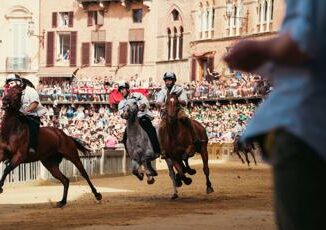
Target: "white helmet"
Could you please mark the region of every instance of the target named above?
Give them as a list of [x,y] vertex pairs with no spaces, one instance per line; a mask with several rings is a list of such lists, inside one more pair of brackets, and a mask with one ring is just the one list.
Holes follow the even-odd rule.
[[118,91],[119,91],[124,88],[129,89],[130,88],[129,84],[125,81],[120,81],[118,84]]
[[22,83],[22,80],[19,75],[15,74],[10,74],[6,77],[6,81],[5,83],[7,84],[12,81],[16,81],[17,85],[22,85],[23,81]]

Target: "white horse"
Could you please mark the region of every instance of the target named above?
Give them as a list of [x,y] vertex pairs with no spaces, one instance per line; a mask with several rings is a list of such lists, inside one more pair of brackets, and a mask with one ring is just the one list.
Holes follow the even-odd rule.
[[132,162],[132,172],[139,180],[143,180],[144,174],[141,169],[141,166],[143,166],[145,170],[145,173],[147,177],[147,183],[152,185],[155,181],[153,173],[152,174],[153,170],[151,170],[151,161],[157,158],[156,157],[149,138],[147,134],[140,125],[137,116],[138,112],[138,108],[137,103],[131,103],[126,105],[123,112],[122,117],[127,120],[127,125],[126,129],[127,135],[126,149]]

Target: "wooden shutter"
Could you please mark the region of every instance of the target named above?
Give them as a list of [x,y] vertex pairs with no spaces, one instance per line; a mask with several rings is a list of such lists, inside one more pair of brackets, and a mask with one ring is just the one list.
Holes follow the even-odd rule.
[[101,10],[97,12],[97,25],[103,25],[104,23],[104,12],[105,11]]
[[124,65],[122,64],[127,64],[127,55],[128,43],[126,42],[120,42],[119,45],[119,64]]
[[82,43],[82,49],[81,53],[82,61],[81,59],[82,65],[83,66],[89,66],[90,60],[90,43]]
[[73,12],[69,12],[68,14],[69,16],[69,20],[68,27],[73,27],[73,22],[74,16]]
[[46,65],[47,67],[51,67],[54,66],[54,32],[47,32],[47,50]]
[[105,65],[108,66],[112,66],[112,42],[106,42],[105,53],[106,51],[105,58]]
[[77,38],[77,32],[71,32],[70,43],[70,66],[74,67],[75,65],[76,67],[76,54]]
[[57,26],[57,12],[53,12],[52,15],[52,28],[56,28]]
[[195,58],[194,58],[192,59],[191,60],[191,81],[196,81],[197,69],[197,62]]
[[93,25],[93,11],[88,11],[88,18],[87,22],[88,24],[86,25],[91,26]]

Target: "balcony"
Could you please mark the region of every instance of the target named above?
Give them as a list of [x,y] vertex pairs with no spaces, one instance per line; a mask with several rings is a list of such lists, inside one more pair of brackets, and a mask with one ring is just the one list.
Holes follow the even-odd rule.
[[84,9],[88,7],[86,6],[97,4],[101,8],[105,8],[109,3],[120,2],[122,6],[127,7],[128,7],[128,5],[132,3],[141,2],[146,6],[149,8],[151,8],[152,2],[152,0],[76,0],[77,4],[78,2],[79,7],[84,8]]
[[6,71],[9,72],[27,72],[31,70],[31,58],[29,57],[7,57],[6,60]]

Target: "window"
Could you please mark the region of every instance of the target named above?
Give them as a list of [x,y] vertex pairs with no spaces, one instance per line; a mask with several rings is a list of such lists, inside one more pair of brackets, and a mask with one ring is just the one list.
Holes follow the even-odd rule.
[[59,39],[58,40],[57,58],[57,61],[69,61],[71,56],[70,53],[70,33],[60,33],[58,36]]
[[173,54],[172,56],[174,61],[176,59],[177,55],[177,30],[178,29],[174,28],[173,44]]
[[233,21],[233,25],[234,27],[238,24],[236,24],[237,20],[237,8],[238,7],[234,6],[234,10]]
[[182,59],[183,57],[183,34],[184,30],[183,32],[183,27],[180,27],[180,31],[179,42],[179,58]]
[[143,64],[144,48],[144,42],[130,42],[130,63],[133,64]]
[[105,43],[93,43],[94,50],[93,63],[94,64],[101,65],[105,65]]
[[267,20],[268,10],[268,5],[267,1],[265,1],[264,6],[264,22],[268,21]]
[[133,22],[136,23],[142,23],[142,19],[143,11],[142,9],[134,9],[132,10]]
[[69,13],[67,12],[60,12],[59,15],[59,26],[63,26],[68,27],[69,23]]
[[174,21],[178,21],[180,19],[180,15],[178,11],[175,9],[172,11],[172,20]]
[[271,9],[270,18],[271,22],[273,19],[274,14],[273,16],[274,10],[274,0],[271,0],[271,7],[270,5]]
[[167,34],[168,32],[168,60],[172,59],[171,58],[171,38],[172,40],[171,35],[171,31],[168,27]]
[[103,25],[104,23],[104,11],[88,11],[88,26],[97,25]]

